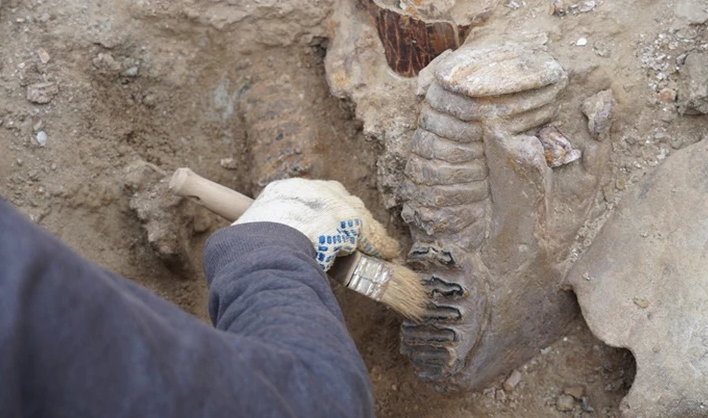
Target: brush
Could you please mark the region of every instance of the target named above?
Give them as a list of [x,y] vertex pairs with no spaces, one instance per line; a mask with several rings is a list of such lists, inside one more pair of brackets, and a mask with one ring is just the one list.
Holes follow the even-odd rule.
[[[351,255],[338,257],[333,267],[328,272],[331,278],[346,287],[384,304],[410,319],[420,322],[426,310],[428,295],[417,273],[399,264],[388,262],[356,251]],[[251,198],[198,175],[188,168],[178,168],[169,182],[169,189],[177,195],[188,198],[220,216],[232,222],[239,218],[253,202]]]

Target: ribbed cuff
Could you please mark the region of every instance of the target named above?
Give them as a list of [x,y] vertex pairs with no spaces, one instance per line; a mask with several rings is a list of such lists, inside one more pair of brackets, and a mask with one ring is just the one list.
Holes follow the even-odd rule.
[[289,250],[303,253],[314,259],[315,251],[313,244],[306,236],[297,230],[286,225],[272,222],[256,222],[229,226],[219,230],[209,237],[205,245],[203,255],[203,268],[209,283],[215,273],[219,271],[221,267],[237,259],[244,254],[265,247],[280,247],[285,250]]

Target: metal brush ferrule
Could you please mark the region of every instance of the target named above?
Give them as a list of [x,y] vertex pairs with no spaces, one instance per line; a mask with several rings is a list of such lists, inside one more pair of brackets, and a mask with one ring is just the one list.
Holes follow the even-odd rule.
[[350,280],[346,285],[349,288],[377,301],[380,301],[387,288],[390,281],[393,275],[393,268],[387,265],[381,260],[371,257],[362,255],[354,270]]

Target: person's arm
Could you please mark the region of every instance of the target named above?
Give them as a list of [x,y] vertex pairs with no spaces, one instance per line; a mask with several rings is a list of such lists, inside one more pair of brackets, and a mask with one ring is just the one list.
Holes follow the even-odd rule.
[[211,328],[143,288],[87,262],[13,211],[8,205],[0,201],[0,416],[73,417],[133,417],[137,416],[186,417],[232,416],[255,417],[298,416],[302,417],[373,416],[373,402],[367,372],[347,332],[325,276],[313,258],[314,250],[309,240],[291,227],[273,224],[250,224],[230,227],[216,233],[205,247],[205,267],[210,283],[209,310],[217,329]]

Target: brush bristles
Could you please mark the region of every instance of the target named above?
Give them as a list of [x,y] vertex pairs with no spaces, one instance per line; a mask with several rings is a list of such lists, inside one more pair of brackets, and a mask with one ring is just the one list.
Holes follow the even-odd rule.
[[429,297],[427,292],[418,274],[414,271],[399,265],[393,265],[393,274],[386,290],[381,297],[381,302],[387,305],[406,317],[417,322],[423,319]]

